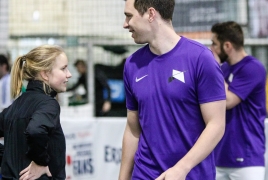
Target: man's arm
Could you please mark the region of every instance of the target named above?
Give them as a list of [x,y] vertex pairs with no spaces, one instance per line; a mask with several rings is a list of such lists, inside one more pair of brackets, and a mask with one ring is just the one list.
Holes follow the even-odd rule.
[[227,110],[231,109],[237,105],[241,102],[241,100],[237,95],[230,91],[229,92],[228,85],[225,81],[224,83],[225,84],[226,98],[226,108]]
[[211,102],[202,104],[200,106],[203,118],[205,122],[206,126],[202,133],[195,144],[187,154],[174,166],[169,169],[160,176],[155,180],[185,180],[186,177],[190,170],[198,164],[210,154],[222,137],[224,133],[225,127],[225,119],[226,103],[225,99],[220,101]]
[[[232,92],[228,90],[228,85],[224,80],[226,95],[226,108],[227,110],[231,109],[237,105],[241,102],[241,100],[237,95]],[[219,56],[217,54],[213,48],[213,45],[211,49],[212,50],[214,57],[217,63],[218,62],[220,64],[221,64]]]
[[120,170],[119,176],[119,180],[130,180],[133,168],[134,162],[134,156],[138,146],[138,143],[141,130],[138,117],[138,111],[132,111],[128,110],[127,115],[127,122],[123,138],[122,157],[121,165]]
[[96,80],[100,83],[103,89],[105,88],[107,91],[107,95],[108,95],[106,99],[106,101],[110,101],[111,97],[111,90],[110,86],[108,82],[108,79],[106,75],[101,69],[97,68],[95,70],[95,76]]
[[80,76],[77,82],[71,87],[66,90],[68,91],[72,91],[79,87],[80,84],[82,84],[81,78],[83,77]]
[[100,69],[96,67],[95,70],[95,77],[97,81],[101,84],[102,88],[107,90],[107,96],[104,100],[101,111],[104,113],[106,113],[110,111],[111,109],[112,104],[111,101],[111,88],[108,82],[108,79],[104,72]]

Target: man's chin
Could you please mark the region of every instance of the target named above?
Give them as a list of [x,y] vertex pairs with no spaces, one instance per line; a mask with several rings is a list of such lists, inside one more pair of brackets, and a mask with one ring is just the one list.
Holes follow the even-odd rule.
[[138,40],[134,39],[134,42],[137,44],[146,44]]

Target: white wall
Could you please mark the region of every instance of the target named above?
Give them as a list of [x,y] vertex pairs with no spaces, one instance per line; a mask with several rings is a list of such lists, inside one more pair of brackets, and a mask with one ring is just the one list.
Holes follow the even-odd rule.
[[8,0],[0,0],[0,53],[6,53],[7,49],[8,35]]
[[[10,6],[9,11],[9,19],[10,23],[9,28],[10,35],[22,35],[45,34],[53,34],[75,36],[83,35],[92,36],[106,36],[121,37],[125,35],[128,37],[128,32],[122,28],[124,19],[124,6],[125,2],[121,0],[49,0],[45,1],[41,0],[10,0],[9,3]],[[33,15],[35,11],[35,20]]]

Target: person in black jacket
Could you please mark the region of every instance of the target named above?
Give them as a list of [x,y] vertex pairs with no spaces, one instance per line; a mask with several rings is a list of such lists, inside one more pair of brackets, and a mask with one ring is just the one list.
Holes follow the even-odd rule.
[[79,59],[74,63],[74,67],[75,66],[77,70],[80,75],[77,82],[71,87],[66,90],[69,91],[74,91],[81,85],[82,85],[85,91],[85,94],[81,96],[83,97],[81,98],[88,99],[88,93],[87,72],[87,65],[85,61],[80,59]]
[[[107,116],[109,112],[111,109],[111,88],[109,84],[108,83],[108,79],[105,73],[99,66],[100,65],[95,65],[94,72],[94,78],[95,96],[95,114],[97,117],[102,116]],[[105,89],[107,93],[106,96],[106,98],[104,94]]]
[[[0,113],[0,137],[4,137],[4,149],[0,154],[2,160],[1,165],[3,180],[19,179],[22,180],[34,180],[32,179],[46,180],[50,179],[57,180],[65,180],[66,176],[65,170],[66,148],[65,139],[60,122],[60,108],[59,104],[55,98],[56,94],[62,92],[66,91],[67,82],[71,75],[68,69],[68,60],[62,48],[53,45],[45,45],[35,48],[25,55],[17,58],[12,68],[11,77],[11,93],[13,98],[17,98],[11,105]],[[21,94],[21,90],[23,79],[28,81],[27,89],[25,93]]]

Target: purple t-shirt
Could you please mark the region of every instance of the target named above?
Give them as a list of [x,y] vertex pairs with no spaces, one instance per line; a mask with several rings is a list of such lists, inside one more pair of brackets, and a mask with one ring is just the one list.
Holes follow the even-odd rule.
[[[126,105],[129,110],[134,110],[139,112],[139,120],[142,130],[134,160],[134,167],[132,175],[132,180],[149,179],[154,179],[166,170],[176,164],[192,147],[204,129],[205,125],[200,109],[200,104],[225,99],[224,81],[222,73],[219,66],[214,59],[212,52],[206,47],[194,41],[182,37],[178,43],[172,50],[165,54],[159,56],[152,53],[147,45],[137,51],[126,60],[124,72],[124,79],[126,91]],[[211,154],[203,161],[191,170],[186,179],[191,180],[202,179],[211,180],[215,180],[215,166],[213,154]]]
[[225,80],[229,85],[229,90],[235,94],[241,99],[241,103],[226,112],[226,130],[224,136],[221,141],[216,147],[215,152],[216,165],[222,167],[236,167],[259,166],[264,166],[265,141],[264,122],[266,115],[266,95],[265,91],[266,75],[266,71],[263,65],[255,58],[251,56],[247,56],[237,64],[231,66],[225,62],[222,66],[222,69]]

